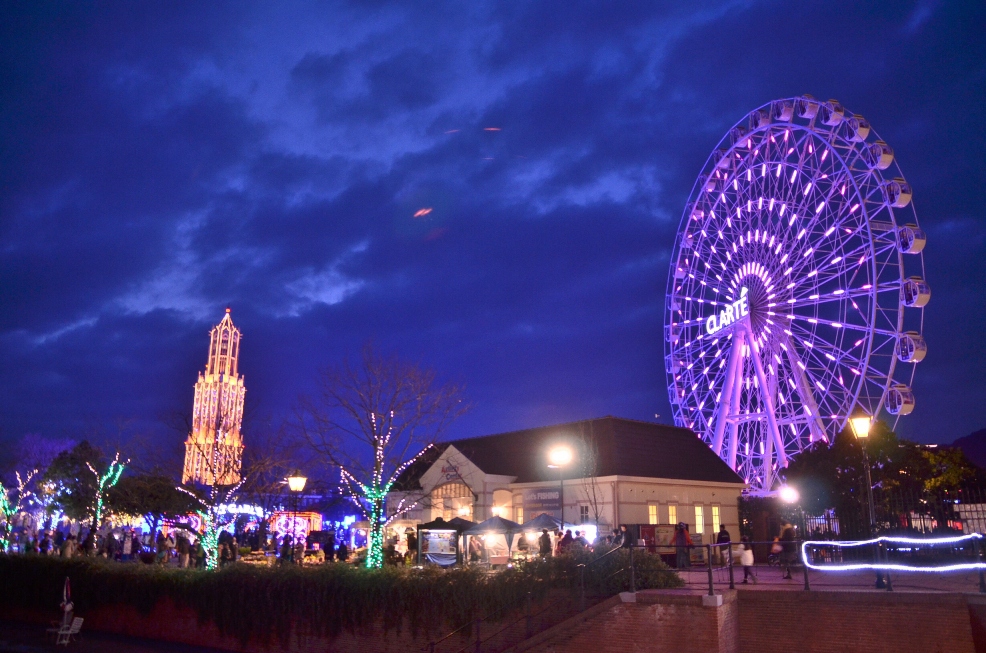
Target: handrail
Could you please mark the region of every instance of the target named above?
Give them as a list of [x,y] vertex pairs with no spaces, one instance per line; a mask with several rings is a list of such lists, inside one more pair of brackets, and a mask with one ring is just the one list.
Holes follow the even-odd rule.
[[[484,621],[489,621],[506,610],[507,605],[490,614],[470,621],[445,635],[440,639],[428,643],[427,650],[431,653],[435,652],[437,646],[455,635],[471,627],[477,627],[477,639],[475,643],[477,652],[483,641],[487,641],[523,619],[530,619],[541,614],[549,609],[562,602],[564,598],[558,599],[541,607],[536,613],[530,613],[530,592],[528,592],[527,604],[529,613],[510,622],[502,628],[491,634],[484,640],[480,639],[479,632],[479,625]],[[578,563],[575,567],[580,570],[580,606],[584,611],[584,573],[585,569],[620,551],[622,547],[615,547],[610,550],[588,562]],[[628,569],[624,566],[606,578],[609,578]],[[472,644],[468,644],[455,653],[461,653],[469,648]]]
[[[769,541],[713,543],[696,545],[652,544],[631,544],[627,546],[614,547],[590,561],[577,563],[575,568],[579,570],[580,610],[585,611],[585,570],[624,549],[628,550],[630,558],[628,565],[621,567],[602,580],[607,580],[624,572],[630,571],[630,591],[636,591],[634,549],[704,549],[706,553],[705,567],[708,577],[708,592],[710,596],[714,595],[714,571],[712,550],[726,550],[724,566],[728,571],[730,589],[735,589],[733,547],[748,544],[774,544],[778,542]],[[536,612],[531,612],[531,600],[528,594],[526,614],[510,621],[484,637],[481,631],[481,625],[484,621],[488,622],[506,610],[505,606],[488,615],[471,620],[437,640],[430,642],[425,650],[434,653],[438,645],[472,627],[476,629],[476,638],[455,653],[463,653],[471,648],[479,653],[483,645],[523,620],[528,620],[528,638],[534,634],[530,632],[530,620],[553,608],[568,598],[563,597],[544,605]],[[806,565],[801,565],[804,577],[804,590],[810,590],[808,571]],[[801,540],[780,542],[782,545],[799,546]],[[676,573],[677,569],[668,569],[667,573]]]

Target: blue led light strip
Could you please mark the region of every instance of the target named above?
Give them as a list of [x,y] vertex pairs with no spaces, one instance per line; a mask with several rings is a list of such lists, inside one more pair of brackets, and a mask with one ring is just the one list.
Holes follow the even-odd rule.
[[916,538],[884,536],[869,540],[859,541],[806,541],[802,543],[801,552],[802,561],[808,568],[824,571],[881,570],[929,572],[935,572],[942,573],[955,571],[986,570],[986,562],[965,563],[933,567],[918,567],[900,564],[880,563],[866,563],[837,565],[833,564],[815,565],[810,562],[807,553],[807,546],[831,547],[836,546],[846,548],[878,544],[882,542],[919,545],[953,544],[973,540],[983,540],[983,535],[976,533],[967,535],[939,538]]

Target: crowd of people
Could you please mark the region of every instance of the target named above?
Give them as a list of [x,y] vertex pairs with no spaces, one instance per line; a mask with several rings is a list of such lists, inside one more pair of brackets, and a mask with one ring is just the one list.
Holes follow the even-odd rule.
[[[110,529],[94,530],[85,525],[68,524],[57,528],[33,531],[22,528],[0,533],[8,539],[7,552],[67,558],[80,557],[101,558],[121,562],[137,561],[184,568],[205,568],[207,555],[200,535],[183,528],[159,529],[154,536],[137,529],[124,526]],[[246,551],[263,553],[267,557],[274,556],[278,564],[303,564],[306,548],[313,546],[303,538],[296,538],[289,534],[270,533],[264,536],[256,528],[250,532],[235,534],[223,530],[219,535],[216,556],[221,567],[241,558]],[[336,545],[334,532],[330,531],[314,548],[318,550],[318,561],[347,561],[350,556],[349,548],[343,540]]]

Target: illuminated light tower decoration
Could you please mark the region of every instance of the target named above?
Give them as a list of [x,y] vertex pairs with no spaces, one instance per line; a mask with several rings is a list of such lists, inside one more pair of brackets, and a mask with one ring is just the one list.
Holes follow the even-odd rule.
[[238,359],[242,332],[234,326],[231,317],[231,309],[227,307],[225,317],[211,330],[209,353],[204,373],[200,373],[195,385],[192,424],[192,431],[187,441],[182,482],[208,485],[233,485],[239,482],[243,447],[241,429],[245,392],[244,379],[238,372]]
[[669,396],[677,425],[691,428],[757,492],[770,491],[790,457],[817,440],[831,442],[857,406],[873,417],[885,412],[895,419],[914,410],[913,379],[915,368],[928,352],[921,330],[930,289],[924,278],[923,251],[926,241],[911,203],[912,190],[895,164],[893,151],[861,116],[850,113],[837,100],[821,101],[807,95],[771,102],[753,111],[727,134],[712,153],[693,188],[682,219],[671,260],[667,298],[665,336]]

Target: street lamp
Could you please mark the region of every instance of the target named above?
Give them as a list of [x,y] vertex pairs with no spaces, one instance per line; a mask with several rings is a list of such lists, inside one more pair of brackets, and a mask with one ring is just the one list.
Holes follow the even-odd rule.
[[[869,435],[872,425],[872,417],[858,408],[849,420],[850,427],[855,437],[860,443],[863,454],[867,490],[869,525],[869,536],[873,538],[875,531],[875,508],[872,488],[871,469],[865,442]],[[885,587],[884,578],[882,572],[877,570],[876,588],[881,589]],[[879,543],[876,556],[879,563]]]
[[304,489],[308,479],[301,472],[297,470],[290,475],[286,479],[289,489],[294,495],[294,510],[292,516],[292,528],[293,536],[297,539],[297,519],[298,507],[300,496]]
[[572,449],[564,445],[560,445],[551,449],[548,453],[549,468],[556,468],[559,472],[559,485],[560,517],[562,528],[564,528],[564,507],[563,484],[563,473],[562,468],[571,463],[574,456]]
[[849,419],[851,429],[855,437],[859,441],[863,452],[867,491],[868,495],[869,527],[871,538],[875,529],[875,517],[874,502],[872,490],[871,471],[865,441],[868,437],[872,424],[872,418],[864,413],[858,411],[857,414]]
[[796,488],[785,485],[779,489],[778,494],[779,498],[784,502],[790,504],[796,503],[800,499],[799,493]]

